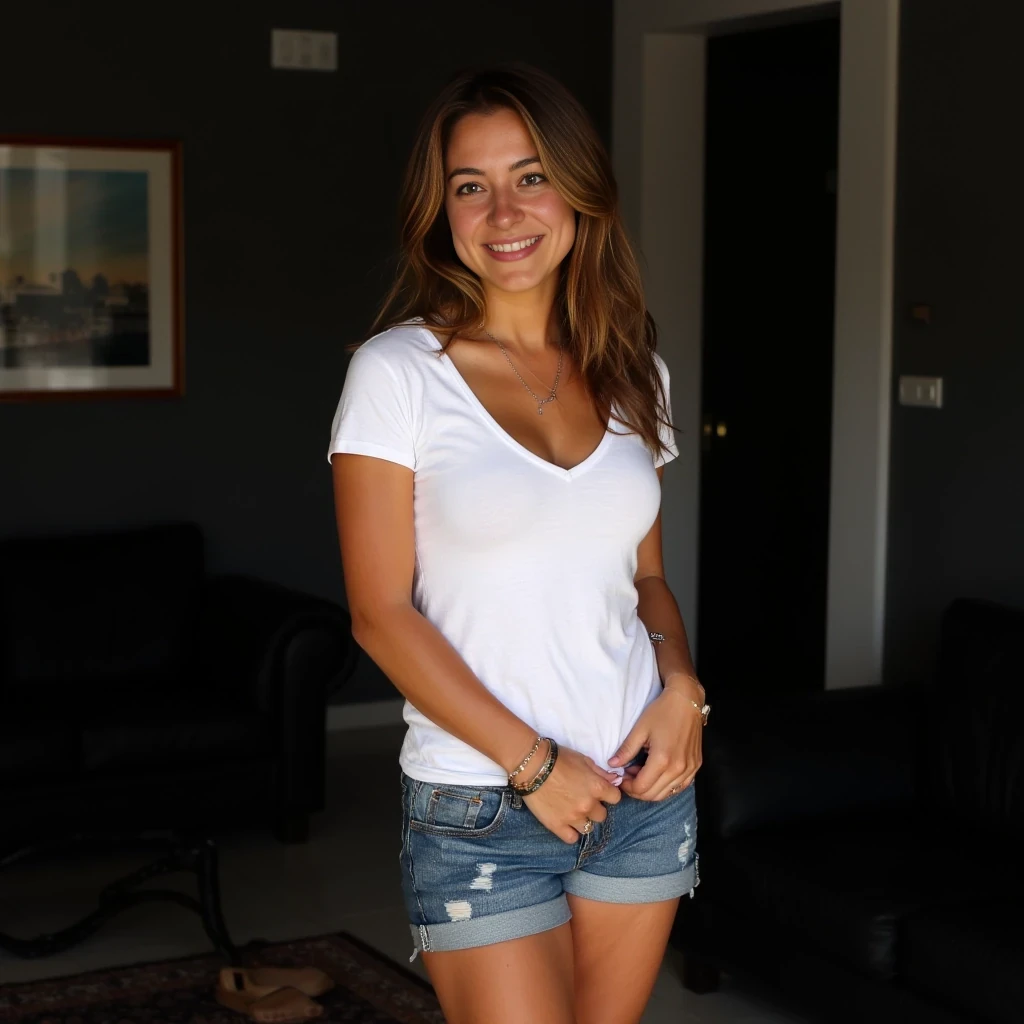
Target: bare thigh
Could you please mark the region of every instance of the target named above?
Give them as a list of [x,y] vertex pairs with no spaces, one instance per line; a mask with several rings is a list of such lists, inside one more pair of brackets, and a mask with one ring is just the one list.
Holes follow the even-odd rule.
[[519,939],[463,950],[423,953],[424,961],[448,1024],[574,1024],[573,938],[568,923],[547,931]]
[[572,930],[576,1019],[587,1024],[636,1024],[640,1019],[653,989],[664,955],[678,905],[678,899],[646,904],[620,904],[595,901],[566,894],[573,915],[570,926]]

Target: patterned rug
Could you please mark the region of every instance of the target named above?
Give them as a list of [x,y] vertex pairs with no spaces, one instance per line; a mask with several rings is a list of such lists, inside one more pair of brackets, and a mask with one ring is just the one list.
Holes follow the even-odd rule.
[[[0,1022],[14,1024],[236,1024],[249,1019],[219,1006],[213,995],[222,961],[216,954],[110,969],[27,983],[0,986]],[[245,965],[316,966],[326,971],[338,985],[319,1000],[326,1010],[319,1021],[361,1024],[445,1024],[432,989],[418,977],[347,934],[342,934],[246,948]]]

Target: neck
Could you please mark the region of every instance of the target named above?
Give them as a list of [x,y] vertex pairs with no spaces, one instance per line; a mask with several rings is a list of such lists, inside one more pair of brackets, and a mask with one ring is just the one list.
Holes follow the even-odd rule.
[[549,348],[557,348],[559,344],[558,332],[554,323],[554,307],[556,281],[552,281],[528,292],[515,293],[502,291],[484,286],[486,305],[486,330],[497,339],[527,354],[542,352]]

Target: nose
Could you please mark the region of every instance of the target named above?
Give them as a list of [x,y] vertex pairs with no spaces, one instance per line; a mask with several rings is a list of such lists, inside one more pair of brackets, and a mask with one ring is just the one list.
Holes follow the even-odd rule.
[[519,222],[524,218],[514,189],[508,188],[496,188],[491,192],[492,198],[491,204],[488,214],[488,225],[501,230],[506,230]]

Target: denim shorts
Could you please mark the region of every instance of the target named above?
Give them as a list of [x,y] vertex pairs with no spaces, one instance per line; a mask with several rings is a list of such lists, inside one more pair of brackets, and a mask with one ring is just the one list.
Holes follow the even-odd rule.
[[693,890],[698,884],[697,828],[694,784],[660,802],[641,801],[623,794],[619,803],[607,806],[607,819],[570,846],[545,828],[510,787],[471,787],[417,781],[403,774],[403,827],[401,861],[404,894],[416,951],[447,951],[491,944],[542,932],[567,922],[571,916],[565,894],[611,903],[635,904],[671,900]]

